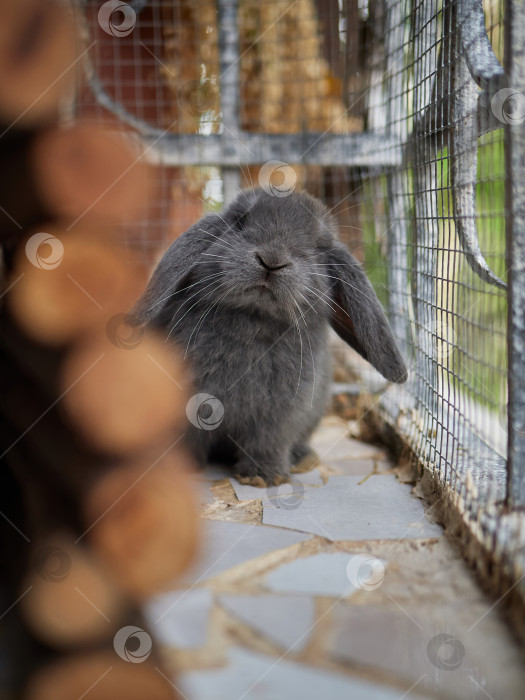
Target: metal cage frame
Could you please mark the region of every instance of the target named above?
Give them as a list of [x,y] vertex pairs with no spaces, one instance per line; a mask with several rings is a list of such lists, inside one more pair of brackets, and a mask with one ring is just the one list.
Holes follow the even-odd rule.
[[[465,261],[483,284],[502,290],[507,286],[492,270],[482,252],[476,229],[476,193],[477,141],[480,136],[504,127],[506,174],[506,229],[508,282],[508,459],[495,452],[473,431],[458,427],[437,402],[424,408],[433,417],[431,440],[414,441],[402,427],[401,413],[414,406],[414,397],[397,388],[378,403],[378,410],[392,429],[409,443],[419,461],[436,477],[442,489],[453,494],[450,503],[460,513],[467,530],[505,575],[498,576],[497,588],[507,591],[515,588],[525,602],[525,438],[525,373],[523,369],[525,343],[525,125],[501,125],[489,107],[499,90],[510,88],[525,96],[525,4],[519,0],[505,0],[505,66],[500,65],[489,42],[481,0],[428,0],[385,3],[385,67],[380,81],[374,88],[384,96],[379,107],[373,104],[368,108],[384,110],[367,121],[376,127],[360,133],[287,133],[271,134],[243,132],[240,126],[240,112],[238,0],[217,0],[222,131],[216,134],[176,134],[150,126],[128,112],[106,92],[91,61],[85,60],[88,82],[99,103],[141,134],[149,155],[170,166],[212,165],[221,168],[225,202],[233,198],[240,187],[240,168],[276,159],[291,165],[342,166],[373,169],[385,176],[388,199],[388,276],[390,320],[401,347],[408,348],[410,331],[405,320],[406,282],[403,269],[408,237],[408,212],[400,194],[406,186],[402,172],[406,167],[413,171],[414,231],[419,249],[429,251],[417,259],[414,307],[419,323],[418,347],[422,350],[415,360],[430,387],[437,387],[436,365],[427,366],[433,336],[428,332],[439,304],[436,295],[438,228],[435,208],[436,172],[433,159],[427,156],[446,141],[450,146],[450,185],[456,233]],[[403,76],[396,66],[403,62],[408,19],[415,58],[413,67],[412,118],[408,118]],[[476,457],[452,476],[436,462],[455,459],[459,442]],[[441,113],[429,108],[439,98]],[[147,2],[131,3],[137,11]],[[447,51],[453,58],[449,61],[442,60]],[[434,40],[441,33],[439,51]],[[452,35],[456,48],[449,46]],[[402,11],[411,8],[408,18]]]

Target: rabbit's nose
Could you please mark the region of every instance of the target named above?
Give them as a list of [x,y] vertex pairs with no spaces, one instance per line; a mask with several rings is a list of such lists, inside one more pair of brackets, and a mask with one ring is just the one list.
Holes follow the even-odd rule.
[[276,271],[284,268],[290,265],[290,261],[282,256],[278,256],[274,254],[266,253],[262,254],[260,253],[256,253],[256,257],[261,266],[265,268],[268,271]]

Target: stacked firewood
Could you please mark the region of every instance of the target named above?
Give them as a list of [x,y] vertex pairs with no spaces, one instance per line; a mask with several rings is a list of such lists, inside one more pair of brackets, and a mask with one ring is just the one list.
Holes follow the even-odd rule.
[[81,51],[73,8],[61,0],[1,0],[0,5],[0,239],[2,258],[0,317],[0,535],[2,566],[0,589],[0,640],[10,660],[2,666],[2,690],[29,700],[69,700],[87,695],[93,699],[178,697],[168,671],[163,667],[154,637],[141,617],[140,607],[145,598],[170,586],[192,559],[197,543],[197,521],[190,477],[191,461],[181,445],[186,398],[184,365],[153,332],[126,325],[126,314],[142,290],[147,273],[119,241],[123,225],[140,215],[150,193],[154,176],[122,135],[90,123],[63,122],[78,86]]

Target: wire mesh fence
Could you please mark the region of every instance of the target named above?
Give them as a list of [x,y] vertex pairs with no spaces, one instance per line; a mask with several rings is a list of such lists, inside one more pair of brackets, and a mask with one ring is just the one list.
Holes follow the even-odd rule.
[[[478,545],[474,559],[498,588],[523,594],[524,525],[517,508],[525,502],[520,461],[524,433],[519,357],[522,349],[519,312],[523,276],[519,222],[523,214],[519,157],[525,114],[521,63],[525,32],[519,32],[524,13],[519,3],[496,0],[293,0],[156,0],[103,4],[87,0],[83,4],[86,27],[88,85],[78,105],[79,113],[115,119],[144,137],[147,155],[158,163],[160,187],[149,217],[123,233],[150,261],[208,208],[218,208],[241,186],[259,185],[262,171],[270,162],[275,176],[320,197],[338,216],[342,237],[363,264],[389,314],[391,324],[411,368],[408,385],[385,387],[373,409],[414,454],[423,473],[432,478],[465,539]],[[509,333],[507,300],[511,302]],[[509,343],[512,366],[508,373]]]

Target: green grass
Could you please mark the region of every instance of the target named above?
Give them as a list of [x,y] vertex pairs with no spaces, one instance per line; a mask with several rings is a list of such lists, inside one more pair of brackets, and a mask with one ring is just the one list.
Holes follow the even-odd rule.
[[[455,349],[440,362],[450,370],[449,380],[454,382],[463,394],[484,405],[497,410],[506,402],[506,373],[507,363],[506,320],[507,308],[505,292],[483,282],[468,266],[460,245],[455,227],[450,185],[448,154],[446,150],[437,155],[436,166],[438,189],[436,194],[439,231],[438,262],[439,279],[436,283],[437,299],[444,311],[437,320],[451,325],[455,335]],[[490,267],[501,278],[505,280],[505,169],[502,131],[495,131],[479,139],[477,184],[476,188],[477,230],[480,247]],[[385,242],[377,239],[388,230],[388,216],[378,216],[377,197],[378,188],[386,197],[386,178],[383,174],[373,188],[369,181],[363,189],[362,222],[363,238],[366,248],[365,268],[383,304],[388,305],[388,262],[385,256]],[[406,211],[409,240],[406,268],[410,271],[414,263],[413,194],[411,190]],[[407,172],[407,187],[412,190],[412,174]]]
[[[505,292],[481,281],[469,267],[462,253],[443,253],[443,257],[452,256],[456,264],[451,266],[449,278],[457,288],[453,307],[449,310],[462,317],[454,324],[457,342],[457,349],[449,360],[460,377],[462,391],[479,403],[499,410],[506,400],[506,382],[507,360],[506,325],[507,305]],[[476,226],[480,248],[491,269],[502,279],[506,280],[505,261],[505,170],[503,132],[497,131],[486,135],[479,140],[476,194]],[[453,217],[451,197],[442,197],[439,215],[446,219]],[[446,151],[440,161],[443,165],[442,182],[449,184],[447,168],[448,161]],[[449,247],[459,251],[460,245],[454,230],[453,240],[448,240]],[[445,239],[439,242],[444,248]]]

